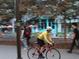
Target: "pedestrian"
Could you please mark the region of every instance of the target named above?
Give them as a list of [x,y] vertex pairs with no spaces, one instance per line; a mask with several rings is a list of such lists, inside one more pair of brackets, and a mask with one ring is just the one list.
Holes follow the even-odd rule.
[[31,32],[33,31],[31,29],[32,25],[27,25],[29,26],[25,26],[24,33],[24,38],[25,36],[27,46],[31,45],[30,44]]
[[23,35],[24,33],[24,26],[21,26],[21,34],[20,38],[21,40],[21,44],[23,48],[26,48],[25,39]]
[[76,47],[76,42],[74,42],[79,40],[79,32],[77,23],[72,23],[73,35],[72,33],[73,37],[73,41],[69,50],[68,53],[72,53],[72,51],[74,47],[75,45]]

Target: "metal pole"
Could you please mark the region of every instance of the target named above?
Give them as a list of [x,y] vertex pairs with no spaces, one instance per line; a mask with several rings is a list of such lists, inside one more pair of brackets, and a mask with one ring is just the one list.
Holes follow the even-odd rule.
[[67,43],[66,32],[66,16],[64,16],[64,35],[65,47],[63,48],[67,48]]
[[16,33],[17,37],[16,35],[17,42],[16,40],[17,46],[17,59],[22,59],[21,54],[21,48],[20,39],[20,35],[21,31],[20,28],[20,24],[19,19],[20,21],[20,15],[19,8],[20,0],[16,0]]

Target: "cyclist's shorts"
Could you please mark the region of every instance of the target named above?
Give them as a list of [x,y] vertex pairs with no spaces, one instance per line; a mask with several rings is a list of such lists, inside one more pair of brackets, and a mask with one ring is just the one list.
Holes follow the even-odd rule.
[[45,45],[44,41],[39,39],[38,37],[37,39],[37,43],[40,47],[41,46]]

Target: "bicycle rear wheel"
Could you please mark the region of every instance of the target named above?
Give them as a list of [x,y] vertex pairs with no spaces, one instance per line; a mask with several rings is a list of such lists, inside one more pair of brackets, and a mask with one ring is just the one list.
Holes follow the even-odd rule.
[[39,54],[37,53],[35,48],[29,48],[27,52],[27,55],[29,59],[38,59]]
[[61,55],[59,51],[57,49],[53,48],[53,49],[47,51],[46,54],[46,59],[61,59]]

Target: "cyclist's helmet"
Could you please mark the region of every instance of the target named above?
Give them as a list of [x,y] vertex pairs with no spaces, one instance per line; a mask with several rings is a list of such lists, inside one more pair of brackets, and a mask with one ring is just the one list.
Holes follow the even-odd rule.
[[48,26],[46,30],[48,31],[52,31],[52,29],[49,25],[49,28]]

